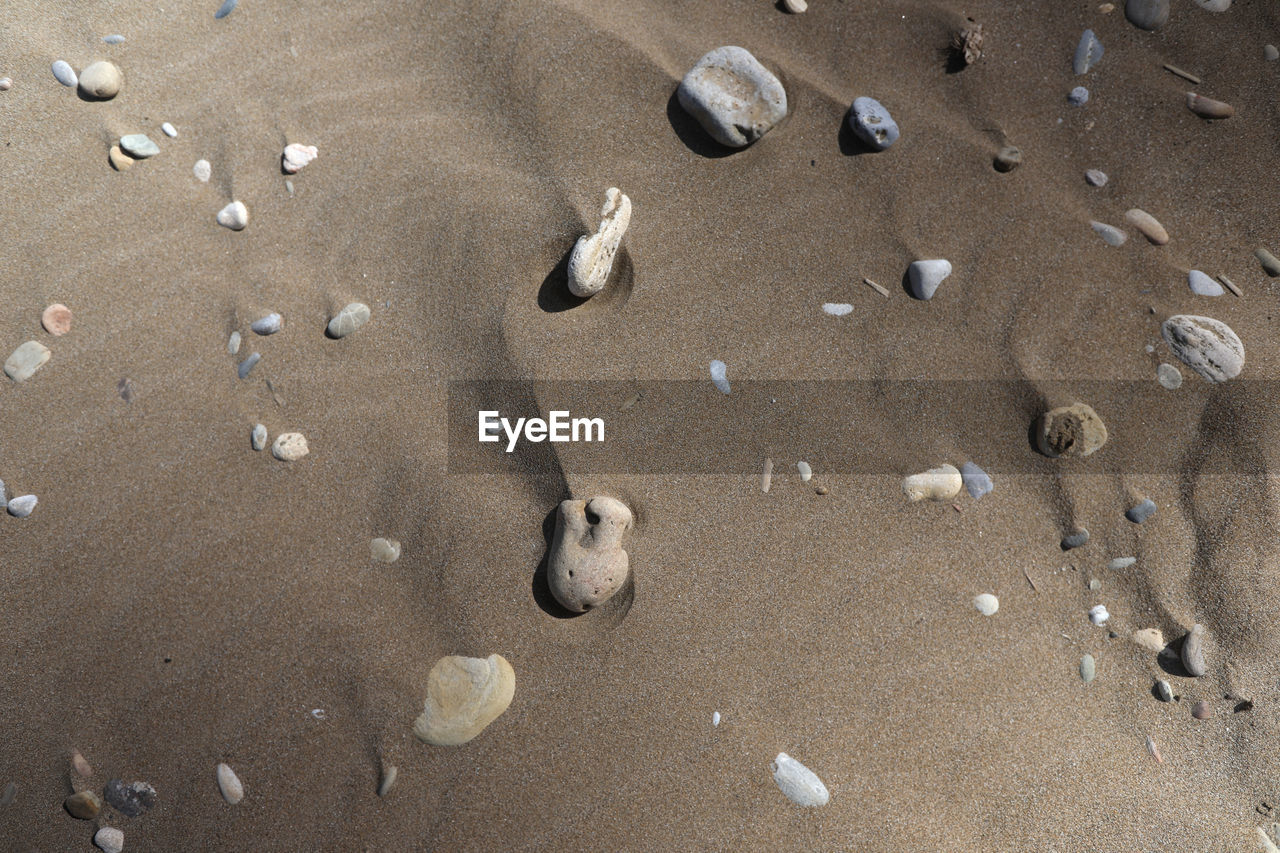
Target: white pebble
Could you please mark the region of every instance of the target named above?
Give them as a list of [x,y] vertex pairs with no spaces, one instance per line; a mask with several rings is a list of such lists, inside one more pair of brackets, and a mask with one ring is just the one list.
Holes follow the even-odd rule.
[[196,162],[193,168],[193,173],[196,178],[203,183],[207,183],[211,176],[211,165],[208,160],[201,159]]
[[242,230],[247,226],[249,219],[249,214],[246,206],[238,200],[228,204],[217,214],[216,221],[221,225],[234,231]]
[[380,537],[372,540],[370,544],[371,557],[377,561],[387,563],[394,563],[401,556],[401,543],[395,540]]
[[995,595],[987,593],[976,595],[973,601],[973,605],[982,615],[991,616],[995,614],[999,608],[999,603],[998,599]]
[[171,138],[175,138],[179,135],[176,129],[170,122],[164,122],[161,126],[161,131]]
[[244,794],[243,785],[233,770],[226,763],[219,763],[216,769],[218,786],[226,802],[232,805],[238,804],[243,798]]
[[78,83],[78,76],[70,64],[63,60],[57,60],[52,64],[51,68],[53,75],[58,82],[67,87],[75,87]]
[[727,367],[724,362],[717,360],[710,361],[710,373],[712,381],[716,388],[725,394],[730,394],[730,384],[727,378]]
[[1121,230],[1113,226],[1097,221],[1090,221],[1091,226],[1102,238],[1107,244],[1113,247],[1117,247],[1123,245],[1127,240],[1127,235]]
[[25,518],[31,515],[35,508],[38,502],[38,498],[34,495],[25,495],[16,497],[8,501],[7,506],[8,512],[13,516],[19,518]]
[[1097,605],[1089,610],[1089,619],[1095,625],[1102,625],[1106,623],[1111,616],[1104,605]]
[[265,448],[268,437],[268,431],[264,424],[258,423],[253,429],[251,433],[251,445],[254,451],[260,451]]
[[715,711],[712,716],[712,722],[713,726],[718,727],[721,721],[721,716],[719,712]]
[[282,329],[283,325],[283,321],[282,316],[278,313],[272,312],[253,322],[250,327],[256,334],[264,336],[274,334]]
[[795,465],[798,471],[802,482],[808,482],[811,480],[813,472],[811,467],[807,462],[801,461]]
[[829,792],[820,778],[800,762],[792,758],[784,752],[780,752],[773,763],[773,776],[776,783],[781,790],[790,800],[798,805],[810,807],[824,806],[829,800]]
[[1221,296],[1225,291],[1222,285],[1201,271],[1192,269],[1188,274],[1188,282],[1190,290],[1196,295],[1212,297]]
[[824,303],[822,307],[823,311],[828,314],[834,316],[844,316],[852,312],[853,306],[847,303]]
[[912,502],[922,500],[943,501],[956,497],[963,485],[963,478],[959,470],[948,463],[928,471],[906,477],[902,482],[902,490]]
[[280,434],[272,445],[272,453],[277,459],[289,462],[296,461],[309,454],[309,448],[305,437],[302,433],[293,432]]
[[318,155],[318,149],[314,146],[305,145],[294,143],[285,147],[282,156],[282,168],[286,174],[295,174],[315,159]]
[[93,843],[105,853],[122,853],[124,846],[124,834],[120,829],[112,827],[100,827],[93,837]]
[[233,331],[230,335],[227,346],[229,354],[234,355],[238,353],[241,343],[241,334],[237,331]]
[[941,282],[952,273],[952,265],[946,259],[917,260],[908,266],[908,276],[911,295],[920,300],[927,300],[932,299]]
[[1095,169],[1090,169],[1085,172],[1086,181],[1092,186],[1097,187],[1102,187],[1106,185],[1108,181],[1108,176],[1102,171]]

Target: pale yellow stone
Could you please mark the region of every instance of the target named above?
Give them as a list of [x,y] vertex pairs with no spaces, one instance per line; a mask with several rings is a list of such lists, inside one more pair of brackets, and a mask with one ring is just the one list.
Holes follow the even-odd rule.
[[416,720],[413,729],[415,736],[432,745],[451,746],[464,744],[475,737],[508,708],[514,696],[515,674],[510,664],[501,655],[493,654],[486,659],[455,656],[442,657],[433,667],[428,677],[427,697],[424,711]]

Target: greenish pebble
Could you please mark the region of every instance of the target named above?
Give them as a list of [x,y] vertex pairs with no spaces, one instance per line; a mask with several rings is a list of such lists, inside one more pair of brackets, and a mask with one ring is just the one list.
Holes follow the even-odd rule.
[[121,148],[131,156],[137,159],[144,159],[154,156],[160,152],[159,147],[146,134],[129,134],[121,137],[119,144]]
[[1082,657],[1080,664],[1080,676],[1085,683],[1091,682],[1096,677],[1096,664],[1092,655],[1087,654]]

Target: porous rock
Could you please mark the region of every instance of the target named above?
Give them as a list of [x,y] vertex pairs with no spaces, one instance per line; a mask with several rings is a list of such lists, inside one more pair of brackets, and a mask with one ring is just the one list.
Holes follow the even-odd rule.
[[1107,432],[1103,421],[1091,407],[1081,402],[1069,406],[1056,408],[1041,416],[1036,433],[1038,449],[1045,455],[1053,458],[1062,457],[1086,457],[1097,451],[1107,441]]
[[633,516],[629,508],[619,500],[608,497],[595,497],[588,500],[564,500],[557,509],[555,532],[548,561],[547,580],[552,594],[561,605],[574,612],[583,612],[604,603],[623,587],[629,574],[629,557],[622,544],[633,523]]

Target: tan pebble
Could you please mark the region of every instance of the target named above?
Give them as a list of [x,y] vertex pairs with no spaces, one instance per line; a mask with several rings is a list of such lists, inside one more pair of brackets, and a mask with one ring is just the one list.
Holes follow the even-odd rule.
[[427,697],[423,713],[416,720],[413,729],[415,736],[429,744],[445,746],[461,745],[473,739],[508,708],[514,696],[515,674],[510,664],[501,655],[493,654],[486,659],[457,656],[442,657],[433,667],[428,677]]
[[1102,14],[1109,14],[1114,11],[1115,5],[1111,3],[1103,3],[1098,7],[1098,11]]
[[233,770],[226,763],[219,763],[216,769],[217,782],[222,796],[227,803],[233,805],[238,804],[244,797],[243,785]]
[[1194,92],[1187,92],[1187,105],[1190,110],[1203,118],[1212,119],[1226,118],[1234,115],[1234,108],[1229,104],[1199,95]]
[[561,605],[574,612],[583,612],[603,604],[622,588],[629,575],[629,557],[622,543],[633,524],[633,514],[625,504],[611,497],[599,496],[586,500],[564,500],[557,509],[554,536],[549,555],[547,570],[547,582],[552,594]]
[[379,797],[384,797],[388,795],[393,788],[398,778],[398,769],[395,765],[391,765],[384,768],[377,792]]
[[281,461],[296,461],[309,454],[309,448],[305,437],[302,433],[292,432],[280,434],[272,445],[272,454]]
[[93,769],[81,753],[78,750],[73,752],[71,759],[72,766],[75,772],[84,778],[90,778],[93,774]]
[[1197,623],[1191,629],[1184,639],[1181,650],[1181,659],[1185,668],[1192,676],[1197,677],[1203,676],[1206,671],[1206,665],[1204,657],[1204,644],[1205,630],[1203,626]]
[[1170,238],[1165,228],[1150,214],[1138,208],[1133,208],[1126,212],[1126,220],[1146,237],[1153,245],[1166,245]]
[[1089,456],[1103,446],[1107,439],[1107,432],[1103,421],[1091,407],[1085,404],[1078,403],[1071,406],[1054,409],[1041,416],[1037,431],[1037,445],[1041,452],[1052,458]]
[[112,98],[121,90],[122,76],[119,68],[115,64],[108,61],[98,61],[92,63],[81,71],[78,81],[79,88],[82,94],[89,98],[104,100]]
[[101,800],[94,792],[85,790],[68,796],[64,801],[64,807],[71,816],[83,820],[90,820],[96,817],[101,810],[102,806]]
[[70,331],[72,316],[71,310],[61,303],[55,303],[48,306],[42,313],[41,322],[46,331],[55,336],[61,336]]
[[1211,710],[1208,702],[1204,700],[1200,700],[1194,704],[1191,714],[1194,718],[1200,720],[1207,719],[1211,714]]
[[945,464],[937,468],[906,477],[902,482],[902,490],[911,501],[929,500],[936,501],[946,501],[958,494],[963,485],[963,479],[960,471],[950,464]]
[[401,556],[401,545],[398,541],[380,537],[372,540],[370,544],[371,555],[374,560],[386,563],[393,563]]
[[122,172],[130,168],[134,164],[134,159],[128,155],[121,149],[119,145],[112,145],[109,151],[109,163],[117,172]]
[[1144,628],[1133,632],[1132,637],[1133,641],[1142,647],[1157,654],[1161,653],[1167,645],[1162,633],[1159,628]]

